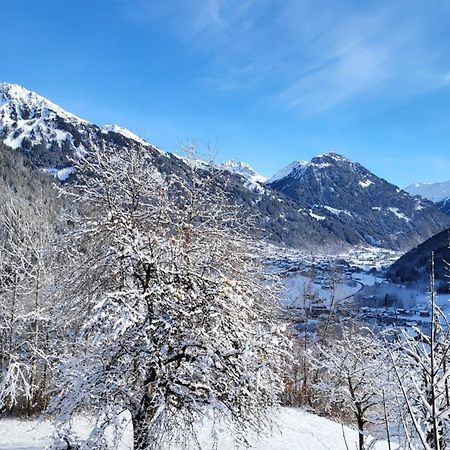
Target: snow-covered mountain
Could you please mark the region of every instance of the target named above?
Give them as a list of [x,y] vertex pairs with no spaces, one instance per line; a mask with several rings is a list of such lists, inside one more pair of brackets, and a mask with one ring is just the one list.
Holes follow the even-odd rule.
[[132,132],[116,125],[108,125],[100,127],[66,111],[51,101],[35,93],[15,84],[0,83],[0,139],[8,146],[28,153],[31,159],[40,167],[47,168],[51,171],[63,168],[70,165],[69,158],[83,155],[90,149],[95,149],[102,145],[119,146],[126,144],[133,145],[143,145],[155,148]]
[[[450,219],[427,201],[411,197],[406,193],[373,175],[361,166],[333,153],[313,158],[310,162],[297,161],[279,172],[267,182],[245,162],[228,161],[217,166],[206,163],[194,164],[195,170],[217,170],[216,189],[222,189],[229,201],[240,205],[243,216],[254,217],[257,233],[273,242],[295,248],[322,249],[340,249],[357,244],[367,244],[394,249],[408,249],[450,225]],[[91,150],[108,147],[118,151],[125,147],[145,147],[152,156],[155,167],[164,175],[175,173],[188,178],[188,161],[172,154],[163,152],[137,135],[117,125],[99,126],[68,112],[40,95],[14,84],[2,83],[0,87],[0,142],[24,153],[30,162],[53,175],[61,181],[69,181],[74,173],[72,159],[87,154]]]
[[264,183],[268,178],[262,175],[261,175],[254,170],[248,163],[235,161],[236,160],[227,160],[218,166],[222,169],[240,175],[249,180],[253,182]]
[[[4,143],[13,148],[28,148],[33,145],[45,143],[54,146],[61,146],[67,140],[72,140],[68,130],[64,130],[63,123],[70,123],[82,133],[88,122],[64,110],[57,105],[37,94],[15,84],[0,83],[0,130]],[[87,150],[79,142],[79,151]]]
[[301,205],[307,214],[319,221],[338,235],[351,242],[362,240],[369,244],[394,248],[399,248],[421,242],[424,236],[430,236],[442,230],[449,222],[437,208],[425,199],[414,198],[404,191],[378,177],[359,164],[355,163],[336,153],[328,153],[314,158],[310,161],[296,161],[274,175],[266,185],[285,194]]
[[[0,141],[24,153],[30,162],[54,176],[61,181],[68,181],[74,172],[72,159],[96,149],[106,147],[119,150],[124,147],[145,146],[153,157],[154,166],[164,175],[176,173],[184,177],[189,177],[188,164],[193,164],[185,159],[170,153],[165,153],[131,132],[116,125],[99,126],[68,112],[45,98],[18,85],[3,83],[0,88]],[[303,217],[296,204],[282,194],[265,189],[257,180],[263,180],[245,163],[227,163],[220,167],[202,162],[196,162],[193,166],[197,170],[218,170],[216,179],[217,189],[223,189],[230,201],[242,205],[242,215],[255,217],[256,225],[259,234],[275,243],[295,247],[321,246],[327,248],[342,247],[349,244],[337,238],[328,230],[322,229],[312,217]]]
[[435,203],[439,202],[445,199],[450,198],[450,180],[445,182],[431,183],[425,183],[417,181],[408,186],[403,189],[412,195],[419,195]]
[[305,167],[307,167],[309,163],[303,160],[293,161],[292,163],[276,172],[267,182],[269,183],[273,183],[277,181],[281,180],[291,175],[294,176],[301,173]]
[[435,203],[438,208],[446,214],[450,216],[450,180],[445,182],[429,183],[415,182],[403,189],[412,195],[418,195],[431,201]]

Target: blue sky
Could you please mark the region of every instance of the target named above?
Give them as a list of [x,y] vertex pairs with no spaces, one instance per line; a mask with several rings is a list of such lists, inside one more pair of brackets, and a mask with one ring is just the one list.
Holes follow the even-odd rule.
[[403,187],[416,179],[430,182],[450,180],[450,2],[430,0],[377,1],[327,0],[97,0],[93,1],[77,0],[9,0],[2,2],[0,80],[15,82],[38,92],[78,115],[99,124],[116,123],[126,127],[166,150],[176,151],[180,143],[192,140],[215,149],[218,161],[231,158],[248,162],[266,176],[297,159],[308,159],[318,154],[333,150],[361,163],[377,174]]

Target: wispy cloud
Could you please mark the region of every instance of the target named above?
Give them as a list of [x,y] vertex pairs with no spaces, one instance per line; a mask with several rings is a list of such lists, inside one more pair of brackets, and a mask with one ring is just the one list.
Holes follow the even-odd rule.
[[263,98],[283,108],[296,110],[306,113],[318,113],[329,110],[345,102],[364,95],[375,96],[381,93],[393,95],[413,95],[419,92],[441,88],[450,83],[450,53],[444,44],[450,35],[447,25],[450,15],[449,9],[443,1],[432,0],[432,7],[416,0],[408,2],[397,0],[375,2],[292,0],[174,0],[165,3],[148,0],[132,0],[132,11],[141,19],[162,21],[184,44],[206,55],[207,59],[203,80],[217,90],[260,90]]

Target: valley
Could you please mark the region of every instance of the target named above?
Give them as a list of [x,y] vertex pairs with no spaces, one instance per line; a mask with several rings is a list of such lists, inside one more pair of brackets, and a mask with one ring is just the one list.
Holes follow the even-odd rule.
[[[430,320],[429,287],[425,282],[406,285],[393,282],[387,277],[388,268],[403,254],[372,248],[361,247],[340,255],[317,255],[313,257],[303,254],[291,254],[288,258],[275,260],[271,263],[284,280],[285,291],[282,295],[282,304],[295,324],[296,330],[314,329],[314,325],[320,320],[325,321],[332,317],[333,321],[343,324],[355,321],[381,332],[393,327],[410,328],[417,326],[425,329],[429,328]],[[450,294],[440,293],[435,295],[437,304],[450,321]]]

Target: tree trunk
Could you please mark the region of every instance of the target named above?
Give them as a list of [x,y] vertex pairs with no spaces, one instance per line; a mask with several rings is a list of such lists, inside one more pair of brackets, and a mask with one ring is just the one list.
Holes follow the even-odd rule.
[[155,380],[155,372],[152,371],[147,381],[146,392],[142,399],[139,411],[132,416],[134,450],[146,450],[150,448],[151,440],[149,429],[149,425],[156,412],[155,408],[152,406],[151,401],[152,388],[150,383]]
[[365,442],[364,435],[364,428],[365,422],[363,418],[362,417],[358,417],[358,423],[359,443],[359,450],[364,450],[364,440]]
[[133,450],[147,450],[150,446],[150,438],[147,419],[146,415],[144,411],[140,411],[137,415],[133,417],[132,421],[133,425],[133,444],[134,442]]

